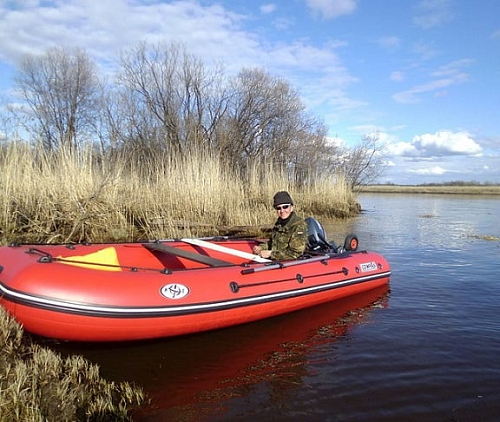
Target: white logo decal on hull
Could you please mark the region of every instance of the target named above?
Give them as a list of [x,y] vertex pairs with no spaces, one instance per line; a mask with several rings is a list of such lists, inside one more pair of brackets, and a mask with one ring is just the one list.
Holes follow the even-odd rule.
[[361,271],[363,272],[367,272],[377,270],[377,266],[375,262],[370,262],[368,263],[364,263],[360,264]]
[[163,296],[169,299],[179,299],[183,298],[189,294],[189,289],[188,287],[181,284],[169,284],[164,286],[163,286],[160,291]]

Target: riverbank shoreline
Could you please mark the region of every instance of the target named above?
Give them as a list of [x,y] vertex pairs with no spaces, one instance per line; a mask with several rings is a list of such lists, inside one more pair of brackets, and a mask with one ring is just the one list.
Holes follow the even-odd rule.
[[359,191],[359,193],[373,193],[396,194],[442,194],[465,195],[500,195],[500,185],[463,185],[458,186],[452,185],[371,185],[362,187]]

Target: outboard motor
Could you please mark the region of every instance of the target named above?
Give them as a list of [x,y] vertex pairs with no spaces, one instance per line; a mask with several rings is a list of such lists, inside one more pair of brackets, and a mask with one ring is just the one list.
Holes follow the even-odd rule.
[[335,245],[331,245],[326,239],[326,233],[323,227],[317,220],[312,217],[306,217],[305,220],[307,224],[308,228],[307,250],[315,252],[324,252],[328,251],[332,249],[336,250]]
[[351,234],[346,237],[343,246],[336,246],[334,242],[328,242],[326,239],[326,232],[322,225],[317,220],[312,217],[305,218],[308,228],[308,234],[306,250],[312,252],[327,252],[342,253],[348,251],[356,251],[358,246],[358,240],[357,235]]

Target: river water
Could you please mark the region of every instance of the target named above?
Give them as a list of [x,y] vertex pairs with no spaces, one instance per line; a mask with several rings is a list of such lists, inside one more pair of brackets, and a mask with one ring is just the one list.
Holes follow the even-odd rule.
[[77,353],[100,365],[102,375],[110,380],[134,382],[144,388],[152,399],[151,404],[133,416],[136,421],[285,421],[293,420],[356,421],[500,421],[500,252],[499,197],[439,195],[365,194],[359,198],[364,212],[358,217],[342,224],[326,225],[328,235],[338,243],[351,231],[358,235],[361,249],[375,250],[383,254],[393,267],[389,288],[267,320],[222,330],[174,339],[123,345],[62,345],[55,347],[64,353]]

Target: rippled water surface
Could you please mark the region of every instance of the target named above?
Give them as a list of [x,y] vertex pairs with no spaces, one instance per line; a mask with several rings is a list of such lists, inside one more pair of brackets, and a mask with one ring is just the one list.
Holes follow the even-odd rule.
[[131,381],[143,386],[153,399],[151,405],[135,416],[135,420],[150,421],[255,421],[321,420],[326,421],[421,421],[499,421],[500,417],[500,253],[499,197],[371,194],[359,197],[364,213],[353,221],[326,226],[329,237],[340,243],[346,234],[353,232],[359,236],[361,249],[376,250],[384,255],[393,267],[389,288],[272,319],[223,330],[182,338],[120,346],[61,346],[61,350],[81,354],[100,365],[102,374],[109,379]]

